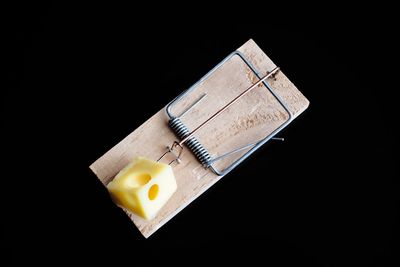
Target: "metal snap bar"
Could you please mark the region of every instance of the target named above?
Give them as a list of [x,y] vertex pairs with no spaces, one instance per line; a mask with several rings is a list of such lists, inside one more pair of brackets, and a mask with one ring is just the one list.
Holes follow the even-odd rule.
[[[166,152],[157,160],[159,161],[166,155],[170,153],[175,157],[169,164],[176,162],[179,163],[185,146],[189,149],[204,167],[210,169],[216,174],[220,176],[225,175],[232,170],[261,146],[271,139],[279,140],[283,141],[283,138],[273,137],[292,120],[293,116],[286,104],[276,93],[267,82],[268,78],[274,77],[279,70],[279,66],[274,68],[261,78],[259,73],[251,63],[246,58],[241,52],[235,51],[228,56],[223,60],[191,87],[185,91],[168,104],[166,108],[166,112],[169,118],[168,124],[179,140],[174,141],[172,145],[167,147]],[[232,150],[221,155],[213,158],[205,147],[199,141],[195,136],[196,132],[213,120],[244,96],[255,88],[262,83],[275,98],[288,114],[288,119],[266,137],[260,140]],[[191,109],[207,97],[205,93],[178,116],[172,114],[171,109],[177,102],[192,91],[227,61],[237,55],[250,69],[259,79],[258,81],[253,84],[237,96],[211,116],[191,131],[185,126],[181,119]],[[214,167],[213,163],[235,153],[245,150],[250,149],[247,152],[223,170],[219,170]],[[175,150],[178,150],[177,154]]]

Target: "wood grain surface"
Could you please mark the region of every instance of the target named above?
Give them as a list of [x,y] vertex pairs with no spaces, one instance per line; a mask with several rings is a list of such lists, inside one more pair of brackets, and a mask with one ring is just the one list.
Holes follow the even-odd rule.
[[[287,120],[288,115],[274,97],[264,86],[260,85],[196,133],[196,137],[208,150],[213,157],[220,155],[235,148],[260,140],[278,127]],[[204,81],[192,92],[179,101],[172,109],[173,114],[178,114],[204,94],[206,94],[205,99],[183,117],[182,121],[192,130],[239,94],[259,80],[238,56],[234,56]],[[171,145],[177,138],[167,125],[168,119],[164,109],[162,109],[93,163],[90,168],[104,185],[108,184],[120,170],[136,156],[142,156],[156,160],[164,153],[167,145]],[[147,221],[121,207],[127,214],[143,235],[147,238],[196,198],[221,178],[203,167],[196,159],[189,150],[185,149],[182,156],[182,162],[173,166],[178,188],[176,192],[153,220]],[[308,107],[309,102],[287,77],[280,70],[274,78],[267,81],[275,91],[287,104],[295,118]],[[263,76],[276,66],[256,44],[252,39],[239,48],[239,49]],[[222,170],[247,151],[242,151],[217,162],[216,167]]]

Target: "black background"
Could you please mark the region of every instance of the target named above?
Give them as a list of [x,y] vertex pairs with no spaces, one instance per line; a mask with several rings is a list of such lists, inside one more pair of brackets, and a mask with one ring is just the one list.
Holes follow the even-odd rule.
[[[86,5],[66,6],[48,5],[16,7],[7,23],[5,58],[7,86],[1,93],[3,170],[2,185],[2,240],[5,265],[41,264],[55,266],[68,264],[127,263],[137,266],[152,266],[161,263],[180,265],[196,265],[233,262],[250,265],[278,266],[306,264],[312,266],[397,266],[399,262],[398,182],[395,178],[394,146],[395,92],[397,85],[388,82],[393,72],[387,63],[395,61],[389,49],[394,47],[394,32],[384,20],[378,25],[373,17],[342,24],[324,24],[323,14],[308,24],[266,19],[259,14],[257,21],[247,18],[225,20],[209,17],[205,14],[174,16],[175,24],[168,17],[153,25],[149,22],[158,16],[150,10],[112,5]],[[253,39],[296,85],[311,102],[310,108],[281,133],[286,142],[267,145],[210,189],[147,240],[143,238],[130,221],[111,201],[107,192],[88,168],[90,164],[204,74],[227,55],[249,39]],[[212,23],[193,26],[206,20]],[[138,18],[138,14],[145,14],[147,19]]]

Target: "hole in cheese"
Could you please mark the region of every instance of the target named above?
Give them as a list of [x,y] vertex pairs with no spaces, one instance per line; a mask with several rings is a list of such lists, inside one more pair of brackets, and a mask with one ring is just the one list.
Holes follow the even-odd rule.
[[151,176],[148,174],[142,173],[140,174],[134,174],[130,175],[128,179],[126,179],[126,186],[128,186],[134,188],[142,186],[149,182],[151,180]]
[[157,184],[153,184],[150,188],[148,194],[148,196],[150,200],[154,200],[157,196],[159,191],[159,186]]

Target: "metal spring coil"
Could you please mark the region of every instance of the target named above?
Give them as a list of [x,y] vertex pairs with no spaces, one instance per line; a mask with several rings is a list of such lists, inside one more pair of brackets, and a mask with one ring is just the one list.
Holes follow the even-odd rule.
[[[210,166],[210,163],[211,157],[209,153],[205,148],[195,137],[190,137],[185,143],[188,148],[192,151],[196,158],[200,161],[203,166],[208,167]],[[171,118],[168,123],[173,132],[177,135],[176,136],[182,140],[191,133],[190,132],[189,130],[183,123],[179,118]]]

